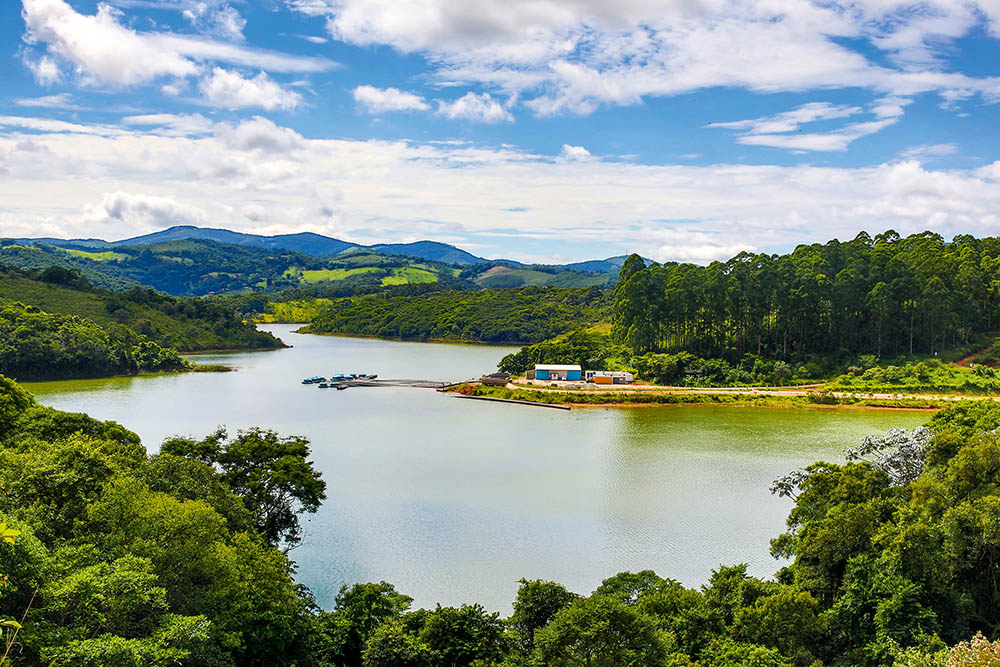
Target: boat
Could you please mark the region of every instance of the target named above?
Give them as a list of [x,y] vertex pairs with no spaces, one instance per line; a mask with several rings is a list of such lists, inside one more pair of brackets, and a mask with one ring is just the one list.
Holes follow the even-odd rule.
[[335,386],[335,384],[333,385],[323,382],[324,383],[319,383],[319,388],[330,388],[331,386]]
[[376,379],[378,377],[377,374],[369,374],[367,377],[367,379],[372,380]]
[[343,390],[347,389],[347,385],[339,384],[337,384],[336,387],[337,390]]

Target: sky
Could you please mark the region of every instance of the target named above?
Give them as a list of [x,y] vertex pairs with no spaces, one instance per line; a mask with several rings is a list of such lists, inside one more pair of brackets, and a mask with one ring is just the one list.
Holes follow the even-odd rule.
[[0,14],[0,237],[126,238],[182,223],[262,234],[315,232],[358,243],[442,240],[486,257],[557,263],[638,252],[655,260],[706,263],[744,252],[784,252],[797,245],[884,231],[1000,236],[1000,0],[907,2],[890,0],[123,0],[3,0]]

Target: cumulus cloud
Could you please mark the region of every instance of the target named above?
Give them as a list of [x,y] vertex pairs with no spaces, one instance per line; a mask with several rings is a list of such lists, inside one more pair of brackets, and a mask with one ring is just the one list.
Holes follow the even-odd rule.
[[289,55],[213,40],[205,37],[164,32],[140,32],[122,25],[120,11],[107,4],[98,4],[96,15],[88,15],[77,12],[64,0],[23,0],[22,14],[26,27],[25,39],[29,45],[41,45],[47,52],[38,59],[29,54],[25,56],[26,62],[41,82],[58,81],[60,69],[57,61],[63,61],[73,68],[84,84],[95,85],[136,86],[161,77],[185,78],[201,73],[203,61],[219,61],[244,66],[283,72],[315,72],[332,69],[336,64],[326,59]]
[[367,85],[362,85],[355,88],[352,93],[355,101],[365,112],[372,114],[380,114],[388,112],[415,111],[425,111],[431,108],[421,96],[391,87],[382,89]]
[[246,78],[238,72],[215,67],[210,74],[200,81],[199,86],[204,102],[210,105],[234,109],[238,108],[259,107],[268,110],[280,109],[287,110],[294,109],[303,103],[302,97],[296,92],[283,88],[264,72],[260,72],[256,77]]
[[[706,166],[638,164],[599,158],[574,160],[476,144],[310,139],[263,118],[216,126],[212,134],[173,137],[137,124],[124,129],[0,117],[0,151],[7,171],[0,192],[0,225],[8,235],[36,234],[43,227],[59,228],[68,236],[102,235],[130,236],[139,231],[176,224],[208,224],[246,231],[276,233],[307,229],[358,242],[385,242],[418,235],[479,247],[481,255],[520,258],[519,253],[554,247],[567,258],[584,259],[636,251],[652,258],[707,262],[748,248],[772,252],[802,242],[852,238],[863,228],[873,234],[891,227],[904,234],[930,229],[946,235],[958,233],[995,234],[1000,220],[1000,162],[973,169],[932,169],[912,159],[863,168],[715,164]],[[95,200],[94,192],[111,194]]]
[[663,261],[692,262],[702,264],[718,260],[725,260],[745,251],[752,252],[756,250],[755,246],[747,243],[733,243],[730,238],[719,238],[723,235],[669,228],[650,231],[652,237],[661,241],[652,258]]
[[124,223],[135,229],[151,230],[182,224],[198,225],[203,224],[208,220],[204,210],[178,201],[171,197],[153,196],[120,191],[105,194],[100,204],[90,207],[85,216],[92,224]]
[[585,148],[581,146],[576,146],[565,144],[562,145],[561,155],[565,158],[571,160],[584,160],[591,157],[591,153]]
[[62,72],[57,63],[54,59],[47,56],[42,56],[34,59],[26,55],[23,60],[25,64],[32,73],[39,84],[48,86],[58,82],[62,79]]
[[513,122],[513,117],[508,110],[488,93],[477,94],[470,92],[460,98],[450,102],[441,100],[437,101],[438,106],[437,113],[449,119],[460,119],[483,123]]
[[[672,95],[715,86],[733,86],[759,92],[800,91],[821,88],[863,87],[881,94],[913,95],[931,90],[950,96],[983,93],[991,100],[1000,94],[1000,78],[970,77],[949,70],[948,61],[940,57],[952,40],[976,30],[985,16],[995,31],[999,12],[993,0],[982,0],[979,5],[961,0],[928,0],[917,7],[906,0],[835,0],[831,2],[743,2],[739,0],[621,0],[611,3],[588,0],[429,0],[400,4],[385,0],[288,0],[289,6],[312,16],[326,16],[329,33],[336,39],[362,45],[390,45],[402,51],[425,54],[436,69],[438,82],[476,84],[509,94],[524,94],[525,103],[539,115],[591,112],[601,104],[638,104],[645,96]],[[885,58],[871,58],[847,45],[846,39],[873,43]]]
[[258,116],[250,120],[243,121],[236,125],[222,123],[215,126],[215,136],[228,148],[243,151],[258,150],[271,153],[285,153],[303,147],[305,143],[303,137],[292,129],[276,125],[273,121]]

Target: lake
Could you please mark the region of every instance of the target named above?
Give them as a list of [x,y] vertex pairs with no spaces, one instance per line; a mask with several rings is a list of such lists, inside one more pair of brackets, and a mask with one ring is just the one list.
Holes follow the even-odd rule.
[[623,570],[651,569],[691,586],[701,585],[718,565],[748,562],[751,573],[770,577],[781,564],[768,556],[769,539],[780,533],[791,502],[769,495],[768,484],[779,475],[819,459],[841,461],[841,451],[867,434],[920,425],[929,413],[911,411],[679,406],[632,408],[576,408],[566,411],[464,400],[425,389],[384,387],[325,390],[299,383],[303,377],[355,372],[378,373],[379,377],[456,381],[494,370],[498,360],[515,348],[411,343],[295,334],[293,325],[263,326],[295,347],[281,351],[201,355],[198,363],[227,363],[238,371],[26,384],[44,405],[118,421],[140,434],[150,451],[171,434],[203,436],[222,424],[233,430],[258,425],[311,439],[314,460],[328,484],[326,504],[305,521],[306,542],[289,554],[298,564],[298,580],[311,588],[321,606],[329,609],[342,583],[386,580],[415,599],[415,607],[476,602],[508,614],[520,577],[554,579],[581,593],[589,593],[605,578]]

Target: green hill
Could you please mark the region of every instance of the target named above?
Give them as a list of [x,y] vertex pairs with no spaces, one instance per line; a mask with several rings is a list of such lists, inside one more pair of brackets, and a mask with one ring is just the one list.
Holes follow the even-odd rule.
[[118,291],[141,285],[177,296],[199,296],[256,290],[270,293],[322,284],[326,288],[339,289],[347,287],[355,291],[372,292],[399,285],[440,283],[443,288],[476,287],[471,281],[457,276],[462,269],[454,265],[357,249],[326,257],[318,257],[291,251],[273,250],[201,239],[182,239],[132,246],[115,246],[113,250],[90,247],[59,247],[52,245],[27,245],[10,241],[0,241],[0,263],[21,268],[41,270],[53,265],[77,271],[93,284]]
[[123,292],[112,292],[99,287],[94,287],[70,272],[59,268],[32,275],[13,269],[0,270],[0,301],[7,302],[17,301],[37,307],[48,313],[72,315],[90,320],[102,327],[124,326],[146,336],[160,345],[188,352],[215,349],[274,349],[282,346],[281,341],[244,323],[233,310],[222,305],[201,300],[170,297],[148,289],[133,288]]
[[359,335],[420,340],[453,340],[498,343],[525,343],[542,341],[575,328],[602,321],[607,316],[610,303],[609,293],[598,289],[564,289],[530,287],[518,289],[466,291],[438,291],[415,295],[374,295],[335,300],[317,314],[306,329],[310,332]]
[[161,346],[147,337],[121,325],[100,326],[93,321],[72,315],[53,314],[20,302],[0,302],[0,374],[20,380],[100,377],[150,371],[179,370],[185,366],[175,348]]

